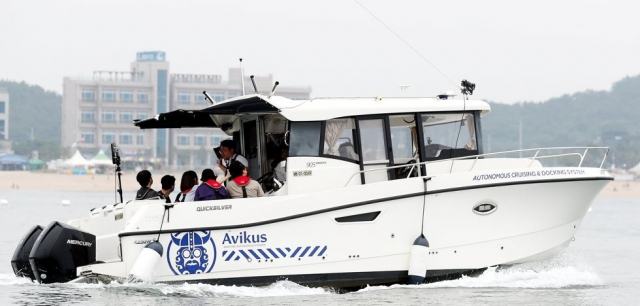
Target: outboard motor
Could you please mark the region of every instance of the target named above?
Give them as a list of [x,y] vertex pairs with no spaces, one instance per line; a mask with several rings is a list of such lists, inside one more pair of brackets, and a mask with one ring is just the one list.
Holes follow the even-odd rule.
[[36,280],[40,283],[51,283],[66,282],[76,278],[76,267],[83,266],[95,262],[96,252],[96,240],[95,235],[84,232],[69,225],[54,221],[44,230],[35,243],[29,255],[29,262]]
[[28,231],[26,235],[22,238],[17,247],[15,251],[11,260],[11,264],[14,272],[16,276],[21,277],[28,277],[32,280],[35,280],[35,277],[32,271],[31,267],[29,263],[29,255],[32,249],[32,248],[40,234],[42,233],[43,229],[40,225],[36,225]]

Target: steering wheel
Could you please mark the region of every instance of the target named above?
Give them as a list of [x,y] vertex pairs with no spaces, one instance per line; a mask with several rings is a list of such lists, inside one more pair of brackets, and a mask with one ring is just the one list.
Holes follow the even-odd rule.
[[[405,167],[399,168],[398,175],[400,177],[408,177],[408,175],[412,168],[416,168],[418,167],[415,167],[416,161],[415,159],[414,159],[407,162]],[[411,177],[417,177],[418,173],[417,169],[413,169],[416,171],[411,172]]]
[[263,183],[263,181],[267,180],[272,177],[273,177],[274,173],[273,172],[269,172],[264,174],[257,179],[255,180],[259,183]]

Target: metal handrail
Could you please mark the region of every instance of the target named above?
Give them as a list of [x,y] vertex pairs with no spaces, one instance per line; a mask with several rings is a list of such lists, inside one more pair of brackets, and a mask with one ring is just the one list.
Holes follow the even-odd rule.
[[[460,157],[414,163],[409,173],[412,173],[416,166],[420,166],[435,163],[449,161],[453,162],[457,160],[468,160],[474,157],[474,161],[468,171],[472,171],[478,160],[482,157],[505,154],[524,152],[535,152],[534,156],[530,158],[531,159],[530,168],[536,160],[550,158],[566,156],[574,156],[576,155],[580,157],[580,161],[577,167],[581,167],[585,157],[590,149],[595,150],[606,150],[600,164],[601,169],[609,151],[609,147],[550,147],[548,148],[539,148],[515,150],[487,153],[476,155],[472,155]],[[376,171],[387,171],[391,169],[409,167],[405,164],[403,165],[399,165],[375,169],[361,170],[353,173],[345,185],[345,187],[349,185],[354,176],[364,173]],[[583,153],[568,153],[538,156],[541,150],[566,150],[569,149],[585,149]],[[524,157],[521,159],[530,159],[528,157]]]

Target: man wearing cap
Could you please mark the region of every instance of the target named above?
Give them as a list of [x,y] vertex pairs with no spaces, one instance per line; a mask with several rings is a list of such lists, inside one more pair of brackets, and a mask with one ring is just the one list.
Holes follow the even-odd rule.
[[215,175],[212,169],[203,169],[201,177],[202,184],[197,188],[195,195],[195,201],[212,200],[221,199],[225,199],[229,198],[228,194],[225,187],[220,184],[215,178]]
[[174,191],[175,187],[175,177],[170,175],[166,175],[161,178],[161,184],[162,188],[159,194],[159,195],[165,199],[166,203],[171,203],[170,196],[170,194]]

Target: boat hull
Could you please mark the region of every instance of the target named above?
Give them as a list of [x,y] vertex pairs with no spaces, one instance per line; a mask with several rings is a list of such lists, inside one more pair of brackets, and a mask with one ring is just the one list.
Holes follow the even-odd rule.
[[[154,282],[188,282],[245,285],[264,285],[280,279],[286,279],[306,285],[342,288],[406,282],[412,243],[423,231],[430,243],[426,274],[427,281],[480,271],[486,267],[545,259],[561,251],[573,238],[593,199],[612,178],[595,173],[591,176],[505,181],[463,186],[447,185],[447,181],[460,181],[460,177],[429,181],[425,191],[423,179],[386,182],[385,188],[392,188],[394,195],[381,196],[385,191],[371,184],[333,192],[291,197],[276,197],[267,203],[258,199],[182,203],[168,210],[162,204],[141,206],[134,217],[119,235],[122,246],[122,261],[119,268],[107,274],[123,279],[145,244],[157,238],[163,214],[170,214],[169,222],[166,217],[158,240],[166,249],[154,272]],[[478,213],[474,208],[489,203],[496,207],[489,213]],[[79,269],[78,274],[90,275],[99,269],[88,266]]]

